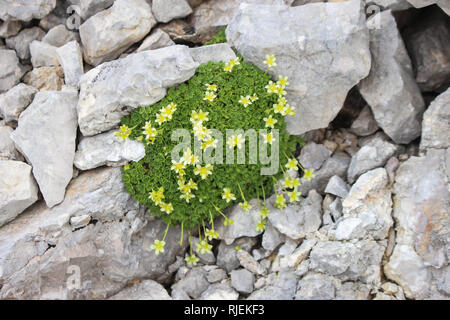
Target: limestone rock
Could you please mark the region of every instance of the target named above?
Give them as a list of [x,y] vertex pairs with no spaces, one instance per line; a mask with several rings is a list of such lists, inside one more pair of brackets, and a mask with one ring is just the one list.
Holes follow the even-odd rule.
[[299,155],[298,160],[304,168],[309,169],[318,170],[327,159],[331,156],[332,152],[323,145],[314,143],[315,142],[311,142],[304,146],[301,150],[300,157]]
[[115,0],[68,0],[71,4],[76,5],[79,7],[79,13],[82,19],[86,20],[97,13],[109,7],[113,4]]
[[152,105],[163,98],[168,87],[174,86],[187,80],[194,75],[197,64],[193,61],[187,46],[175,45],[164,48],[132,54],[122,59],[105,63],[91,70],[83,75],[80,81],[80,97],[78,105],[78,118],[80,129],[83,135],[88,136],[112,129],[120,122],[121,117],[127,114],[133,109],[143,105]]
[[326,187],[324,192],[330,194],[337,196],[341,198],[345,198],[348,195],[349,187],[345,182],[343,179],[338,176],[333,176],[329,181]]
[[73,174],[73,162],[75,151],[75,141],[77,129],[76,112],[77,94],[72,93],[47,91],[37,93],[32,103],[21,115],[19,119],[18,127],[11,136],[20,151],[33,166],[33,174],[39,186],[47,205],[51,207],[59,203],[64,199],[65,190]]
[[19,21],[1,21],[0,19],[0,37],[2,37],[6,38],[11,37],[17,35],[20,30],[23,24]]
[[219,61],[227,62],[232,59],[237,58],[234,52],[228,44],[224,43],[220,43],[218,44],[208,45],[190,49],[191,54],[194,60],[200,64],[210,62],[208,61],[221,62]]
[[292,271],[281,271],[273,282],[267,285],[262,288],[255,291],[248,297],[248,300],[291,300],[294,298],[297,284],[297,279],[295,275]]
[[56,52],[57,48],[44,42],[35,40],[30,44],[31,63],[32,62],[34,68],[42,67],[45,66],[49,67],[50,66],[58,66],[60,65],[57,54]]
[[159,28],[158,28],[153,31],[152,31],[150,35],[145,38],[143,42],[137,50],[136,52],[139,52],[149,50],[153,50],[173,45],[175,44],[171,39],[168,34],[161,29]]
[[238,300],[239,295],[236,291],[231,288],[229,284],[225,283],[219,283],[217,284],[213,284],[208,287],[208,289],[203,292],[200,298],[200,300]]
[[61,66],[56,67],[44,67],[36,68],[26,74],[23,80],[25,84],[33,87],[38,90],[43,91],[60,91],[64,83],[64,72]]
[[57,49],[56,52],[59,61],[64,71],[65,80],[65,84],[71,86],[77,87],[80,79],[84,72],[83,60],[80,45],[75,41],[71,41]]
[[0,93],[7,91],[18,83],[26,71],[25,67],[22,66],[19,62],[19,60],[14,50],[10,50],[0,49]]
[[152,0],[152,11],[155,17],[158,22],[166,23],[174,19],[183,18],[189,15],[193,12],[187,0]]
[[432,148],[449,148],[450,146],[450,95],[450,88],[435,99],[430,105],[423,115],[422,130],[422,134],[420,146],[421,149]]
[[78,146],[74,161],[74,165],[81,170],[88,170],[105,165],[110,166],[121,166],[130,161],[140,161],[145,155],[145,146],[140,142],[131,140],[119,141],[114,135],[115,130],[94,136],[82,138]]
[[228,26],[226,32],[228,42],[240,52],[244,59],[263,69],[267,68],[264,62],[266,55],[276,55],[278,65],[270,70],[270,74],[288,76],[290,84],[287,88],[287,97],[291,104],[297,107],[296,116],[286,118],[289,133],[297,135],[316,129],[325,128],[335,118],[342,106],[349,90],[369,74],[371,59],[369,49],[369,37],[365,22],[365,16],[362,2],[357,0],[338,3],[319,3],[296,7],[252,5],[241,5],[233,19]]
[[13,160],[24,161],[23,156],[19,153],[15,147],[14,142],[11,140],[10,135],[13,131],[12,127],[1,125],[0,123],[0,160]]
[[253,274],[249,271],[245,269],[240,269],[238,270],[234,270],[230,273],[231,281],[231,286],[239,292],[245,294],[249,294],[253,291],[255,278]]
[[46,43],[50,45],[58,48],[65,45],[67,43],[73,41],[79,41],[79,37],[77,33],[73,31],[69,31],[66,27],[65,25],[61,24],[54,27],[48,31],[46,35],[42,38],[42,42]]
[[38,200],[38,189],[31,172],[31,167],[25,163],[17,161],[7,160],[0,160],[0,227],[14,219],[28,207]]
[[445,12],[449,15],[450,15],[450,5],[447,0],[407,0],[408,2],[416,8],[421,8],[435,4],[436,4]]
[[80,26],[80,35],[83,46],[84,59],[89,64],[96,66],[105,61],[109,61],[115,59],[131,45],[139,41],[145,37],[156,22],[151,12],[149,4],[144,0],[116,0],[111,8],[100,12],[90,18]]
[[31,55],[30,54],[30,50],[29,48],[31,43],[35,40],[39,41],[45,36],[45,32],[41,28],[37,27],[28,28],[23,30],[17,35],[13,37],[6,39],[6,43],[9,48],[16,51],[17,55],[20,59],[25,60],[30,59]]
[[21,112],[26,109],[33,99],[37,91],[36,89],[30,86],[20,83],[12,88],[8,91],[0,96],[0,114],[3,118],[6,123],[18,122],[17,121]]
[[397,27],[395,20],[390,11],[383,11],[373,16],[368,20],[367,25],[370,31],[370,43],[373,60],[370,75],[359,83],[360,93],[370,106],[377,123],[394,142],[400,144],[407,144],[419,136],[421,131],[420,120],[425,106],[422,96],[414,78],[411,62]]
[[369,109],[371,108],[367,106],[363,108],[358,117],[352,124],[350,130],[354,133],[359,136],[367,136],[372,134],[376,132],[379,128],[375,120],[372,111]]
[[145,280],[136,284],[124,289],[117,294],[109,298],[108,300],[171,300],[171,298],[164,287],[160,284],[152,280]]
[[19,20],[28,22],[33,19],[41,19],[53,10],[56,6],[56,0],[3,0],[0,4],[0,19],[5,21],[8,20]]

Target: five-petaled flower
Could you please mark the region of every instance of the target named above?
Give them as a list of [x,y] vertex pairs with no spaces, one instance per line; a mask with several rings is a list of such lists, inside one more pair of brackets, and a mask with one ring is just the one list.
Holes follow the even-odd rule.
[[205,84],[206,88],[207,86],[207,91],[215,91],[216,93],[217,89],[217,85],[215,84]]
[[155,251],[155,254],[158,255],[159,253],[163,253],[164,251],[165,244],[166,244],[164,240],[160,240],[162,241],[156,239],[153,244],[152,244],[150,248]]
[[212,248],[212,245],[209,244],[206,239],[204,239],[200,241],[196,244],[197,253],[198,252],[201,254],[210,253]]
[[207,178],[207,176],[212,174],[213,166],[214,165],[208,164],[204,165],[206,166],[197,165],[195,169],[194,170],[194,174],[196,175],[200,175],[202,179],[203,180]]
[[275,124],[279,121],[271,116],[273,115],[269,115],[269,117],[266,117],[262,119],[265,121],[265,127],[271,128],[273,129]]
[[118,138],[118,140],[122,141],[127,140],[132,131],[128,126],[124,125],[122,125],[119,130],[113,134]]
[[205,93],[205,97],[202,99],[210,102],[213,102],[216,97],[216,96],[213,91],[208,91]]
[[231,201],[237,200],[236,199],[235,195],[231,192],[230,188],[224,188],[223,191],[222,195],[222,199],[225,199],[228,204]]
[[315,174],[313,169],[309,170],[305,170],[304,173],[304,178],[306,178],[309,182],[314,176],[315,178]]
[[242,202],[244,203],[239,203],[239,205],[244,211],[249,212],[252,207],[252,205],[251,205],[246,201]]
[[277,194],[276,197],[275,206],[279,208],[280,209],[282,209],[286,207],[286,200],[283,194]]
[[276,57],[273,55],[266,55],[266,60],[265,58],[264,64],[266,64],[270,70],[271,67],[278,65],[276,63]]
[[233,135],[230,137],[229,137],[227,141],[227,145],[232,149],[237,146],[238,149],[241,149],[243,144],[245,141],[245,140],[242,135],[243,134],[239,134],[237,135]]
[[277,84],[272,81],[269,81],[268,85],[265,86],[266,90],[267,88],[267,93],[275,93],[277,92],[277,88],[278,88]]
[[196,266],[199,260],[199,258],[194,254],[190,254],[185,257],[185,260],[188,265],[191,265]]
[[251,97],[249,96],[243,97],[245,96],[241,96],[239,101],[237,101],[245,107],[245,109],[248,105],[252,104]]
[[266,226],[266,221],[264,220],[262,220],[258,222],[256,227],[256,231],[260,232],[264,231]]

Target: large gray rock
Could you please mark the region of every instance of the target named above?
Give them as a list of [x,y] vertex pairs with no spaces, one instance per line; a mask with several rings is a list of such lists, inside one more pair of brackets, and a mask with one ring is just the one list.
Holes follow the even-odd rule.
[[350,130],[352,132],[359,136],[367,136],[372,134],[376,132],[379,128],[375,120],[372,112],[368,106],[365,106],[361,111],[359,115],[352,124]]
[[239,295],[236,291],[231,288],[229,284],[225,283],[219,283],[217,284],[213,284],[208,287],[208,289],[203,292],[199,299],[202,300],[238,300]]
[[142,43],[136,51],[137,52],[139,52],[149,50],[153,50],[173,45],[175,44],[171,39],[168,34],[161,29],[157,28],[152,31],[150,35],[146,37]]
[[272,283],[270,283],[262,288],[253,292],[247,299],[250,300],[291,300],[294,298],[297,284],[297,279],[295,274],[291,271],[281,271]]
[[17,121],[21,112],[26,109],[33,99],[37,91],[36,89],[30,86],[20,83],[12,88],[8,91],[0,96],[0,114],[3,118],[6,123],[12,123]]
[[380,281],[380,268],[381,262],[385,248],[385,246],[373,240],[362,240],[354,243],[334,241],[319,241],[310,253],[310,269],[319,272],[334,276],[344,281],[349,280],[360,280],[361,282],[377,286]]
[[0,19],[5,21],[6,20],[19,20],[28,22],[33,19],[41,19],[52,11],[56,6],[57,0],[4,0],[0,2]]
[[275,228],[274,228],[270,222],[271,221],[267,221],[266,227],[264,232],[263,234],[262,243],[262,247],[268,251],[272,251],[276,249],[279,245],[285,241],[285,237],[286,236],[281,233]]
[[[173,263],[177,255],[183,254],[187,242],[185,237],[183,246],[176,244],[180,237],[180,228],[170,227],[166,237],[165,253],[156,256],[150,247],[154,240],[162,238],[166,225],[158,220],[151,221],[145,226],[145,213],[126,191],[121,180],[121,172],[119,168],[104,168],[83,173],[70,183],[65,200],[58,206],[49,209],[42,202],[34,206],[7,225],[0,228],[0,280],[2,284],[0,291],[0,298],[29,299],[104,299],[117,293],[135,279],[152,279],[162,283],[171,277],[167,267]],[[70,218],[89,214],[95,222],[81,229],[74,231],[69,223]],[[76,269],[78,269],[81,280],[77,289]]]
[[151,11],[149,4],[144,0],[116,0],[111,8],[100,12],[90,18],[82,24],[79,31],[83,47],[84,58],[87,63],[95,66],[105,61],[109,61],[115,59],[131,45],[139,41],[145,37],[156,23]]
[[223,218],[218,219],[216,228],[220,238],[224,240],[227,245],[232,244],[236,238],[245,237],[255,237],[262,233],[261,231],[257,231],[256,228],[261,219],[260,213],[260,209],[258,209],[258,201],[255,199],[248,201],[252,207],[249,212],[245,211],[238,205],[233,206],[230,211],[226,216],[234,221],[233,225],[224,226],[223,222]]
[[20,116],[17,129],[12,133],[11,137],[21,152],[33,168],[33,174],[48,206],[51,207],[59,203],[64,199],[65,189],[73,174],[73,163],[75,151],[75,142],[77,130],[76,112],[77,94],[69,92],[58,92],[48,91],[37,93],[32,103]]
[[65,82],[66,85],[77,87],[80,79],[84,72],[83,60],[82,55],[81,49],[77,41],[71,41],[57,49],[56,52],[59,62],[64,70]]
[[77,5],[79,9],[79,13],[77,10],[77,12],[81,17],[84,20],[86,20],[97,13],[109,7],[113,4],[115,0],[67,0],[73,5]]
[[186,275],[187,276],[171,286],[172,291],[177,291],[181,290],[188,294],[191,298],[195,299],[200,297],[201,295],[210,285],[206,278],[206,272],[199,267],[195,267],[189,271]]
[[309,169],[318,170],[326,160],[330,158],[332,152],[323,145],[314,143],[315,142],[309,142],[306,146],[302,147],[298,160],[304,168]]
[[221,43],[217,44],[209,45],[190,49],[191,54],[194,60],[195,61],[201,64],[206,63],[210,61],[219,62],[224,61],[222,62],[227,62],[232,59],[236,58],[236,55],[229,45],[225,43]]
[[109,298],[108,300],[171,300],[171,298],[164,287],[160,284],[152,280],[145,280],[136,284],[124,289],[117,294]]
[[270,211],[268,218],[271,223],[279,232],[284,234],[293,239],[300,239],[305,237],[308,233],[312,233],[318,230],[321,224],[322,206],[322,197],[314,190],[309,192],[307,199],[303,199],[299,202],[291,204],[289,203],[286,208],[280,210],[280,209],[273,207],[275,200],[275,195],[268,199],[268,207]]
[[0,19],[0,37],[5,38],[11,37],[17,35],[17,34],[20,30],[23,24],[19,21],[1,21]]
[[46,43],[50,45],[58,48],[64,45],[69,42],[74,41],[79,41],[79,37],[77,33],[73,31],[69,31],[66,27],[66,26],[61,24],[54,27],[47,32],[47,34],[43,37],[42,42]]
[[159,101],[165,96],[166,88],[174,86],[187,80],[194,75],[198,63],[194,62],[189,52],[189,47],[176,45],[169,47],[133,54],[119,60],[105,63],[91,70],[82,76],[80,83],[80,97],[78,105],[78,118],[80,129],[83,135],[87,136],[110,130],[120,122],[121,117],[127,114],[133,109],[143,105],[151,105]]
[[421,149],[432,148],[450,148],[450,88],[435,99],[430,105],[423,115],[422,130],[422,134],[420,146]]
[[416,72],[416,80],[422,91],[432,91],[447,88],[450,84],[450,23],[448,17],[440,10],[436,8],[433,12],[429,10],[415,19],[411,25],[405,30],[404,35],[405,41],[414,67]]
[[82,138],[78,146],[77,152],[75,153],[74,164],[79,170],[88,170],[105,165],[114,167],[121,166],[130,161],[140,161],[145,155],[145,147],[142,143],[133,140],[119,141],[114,135],[114,131],[110,131],[105,133],[90,137],[86,137]]
[[421,129],[420,121],[425,105],[420,90],[415,81],[410,60],[401,37],[397,28],[396,21],[389,10],[378,13],[370,18],[367,23],[370,33],[370,46],[373,60],[370,75],[358,84],[360,92],[371,108],[377,123],[392,140],[399,144],[407,144],[419,136]]
[[385,275],[403,288],[408,298],[423,299],[441,299],[450,293],[448,282],[448,277],[450,221],[449,207],[450,197],[448,186],[450,167],[449,169],[450,150],[429,149],[426,156],[420,157],[412,157],[401,165],[397,171],[394,187],[394,207],[393,214],[396,221],[396,244],[393,252],[384,268]]
[[399,147],[393,144],[383,140],[379,138],[375,138],[370,142],[365,145],[352,157],[348,171],[347,178],[349,183],[353,183],[360,175],[372,169],[379,167],[383,167],[388,160],[399,151]]
[[450,15],[450,3],[448,3],[448,0],[407,0],[408,2],[416,8],[421,8],[435,4],[436,4],[445,12],[449,15]]
[[4,92],[8,90],[18,83],[26,71],[26,68],[19,63],[19,60],[14,50],[10,50],[0,49],[0,93]]
[[155,17],[158,22],[166,23],[174,19],[183,18],[189,15],[193,12],[187,0],[152,0],[152,11]]
[[245,294],[249,294],[253,291],[255,278],[253,274],[249,271],[245,269],[240,269],[238,270],[234,270],[230,273],[231,281],[231,286],[239,292]]
[[32,167],[23,162],[8,160],[0,160],[0,227],[14,219],[21,213],[38,199],[38,189],[31,172]]
[[336,229],[332,232],[336,240],[369,239],[381,240],[387,238],[389,230],[393,224],[393,220],[391,216],[392,206],[391,193],[388,176],[384,168],[378,168],[363,174],[352,187],[349,194],[342,203],[344,216],[336,224]]
[[17,150],[14,143],[10,137],[10,135],[13,131],[12,127],[1,125],[0,123],[0,160],[15,160],[22,161],[24,160],[22,156]]
[[309,273],[299,281],[297,290],[295,298],[297,300],[331,300],[335,298],[336,292],[337,287],[340,285],[340,281],[336,278],[328,275],[317,273]]
[[58,57],[56,52],[57,48],[51,45],[41,41],[34,40],[30,45],[30,49],[31,61],[33,68],[43,67],[45,66],[49,67],[54,66],[58,66],[60,65]]
[[296,116],[286,118],[289,133],[298,135],[312,130],[326,127],[335,118],[342,106],[349,90],[369,74],[370,66],[369,37],[365,22],[365,16],[362,2],[358,0],[337,3],[319,3],[296,7],[251,5],[242,4],[226,30],[228,42],[242,54],[244,59],[263,69],[268,68],[264,63],[266,55],[276,55],[278,65],[270,70],[270,74],[288,76],[290,84],[287,88],[287,97],[291,104],[297,107]]
[[41,28],[37,27],[28,28],[23,30],[17,35],[6,39],[6,43],[9,49],[14,49],[16,52],[18,57],[23,60],[30,59],[31,56],[29,47],[32,41],[37,40],[41,40],[45,36],[45,32]]
[[55,67],[44,67],[36,68],[26,74],[23,79],[23,82],[28,85],[33,87],[38,90],[43,91],[60,91],[64,83],[64,72],[61,66]]
[[349,190],[349,186],[346,183],[341,177],[337,176],[333,176],[329,181],[326,187],[324,192],[330,194],[337,196],[341,198],[345,198],[348,194]]

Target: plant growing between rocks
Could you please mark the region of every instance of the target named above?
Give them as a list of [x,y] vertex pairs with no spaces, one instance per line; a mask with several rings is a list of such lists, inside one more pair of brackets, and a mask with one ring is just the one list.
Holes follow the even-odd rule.
[[[168,224],[161,241],[156,239],[151,247],[158,254],[164,251],[165,237],[170,226],[181,226],[181,244],[184,230],[198,230],[200,241],[195,245],[201,254],[211,251],[212,246],[209,242],[220,237],[214,227],[214,218],[223,216],[225,225],[233,225],[233,221],[224,214],[224,210],[237,202],[247,213],[252,208],[249,199],[257,198],[261,219],[255,228],[263,232],[269,211],[266,205],[267,196],[277,183],[282,192],[277,193],[275,205],[282,210],[288,202],[300,201],[299,179],[291,176],[288,171],[302,169],[309,180],[315,175],[312,171],[304,169],[292,155],[300,139],[286,133],[285,115],[295,116],[295,107],[288,105],[285,88],[289,84],[287,77],[280,76],[277,82],[272,81],[270,75],[238,57],[227,62],[201,64],[193,77],[185,83],[169,89],[164,99],[154,105],[141,107],[122,119],[120,129],[115,134],[119,140],[131,139],[141,141],[145,145],[146,155],[142,160],[125,165],[121,176],[127,191],[138,201],[149,207],[150,213]],[[264,166],[260,158],[254,163],[250,160],[252,151],[244,134],[235,134],[223,140],[217,138],[216,133],[224,134],[230,129],[255,130],[258,134],[260,154],[261,142],[272,153],[274,143],[278,144],[279,166],[274,175],[261,175],[261,170]],[[180,128],[189,130],[190,140],[195,142],[181,152],[179,159],[174,159],[172,153],[179,143],[178,139],[173,139],[172,134]],[[221,156],[233,150],[234,163],[206,163],[203,157],[205,153]],[[269,69],[277,64],[274,55],[266,57],[265,63]],[[238,150],[245,151],[245,164],[236,164]],[[192,245],[191,252],[185,259],[187,263],[195,265],[199,259],[192,253]],[[195,143],[200,147],[200,155],[196,152]]]

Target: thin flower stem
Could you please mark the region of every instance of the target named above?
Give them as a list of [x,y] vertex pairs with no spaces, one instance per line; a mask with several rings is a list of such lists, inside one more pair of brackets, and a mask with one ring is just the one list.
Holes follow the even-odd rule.
[[243,193],[239,183],[238,182],[238,186],[242,197],[244,201],[245,203],[246,201],[246,200]]
[[181,225],[181,237],[179,242],[178,242],[180,246],[183,244],[183,238],[184,226],[184,222],[182,222]]
[[162,241],[166,240],[165,239],[170,226],[170,222],[169,225],[168,223],[164,234],[163,239]]

